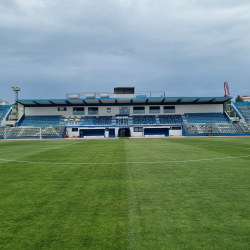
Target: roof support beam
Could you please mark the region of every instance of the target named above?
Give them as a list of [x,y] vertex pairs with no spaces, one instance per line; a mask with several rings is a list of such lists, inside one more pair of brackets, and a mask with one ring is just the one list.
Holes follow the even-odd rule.
[[195,100],[192,102],[194,103],[196,102],[201,99],[199,98]]
[[212,101],[216,99],[216,98],[211,99],[213,100],[208,101],[208,103],[211,103]]

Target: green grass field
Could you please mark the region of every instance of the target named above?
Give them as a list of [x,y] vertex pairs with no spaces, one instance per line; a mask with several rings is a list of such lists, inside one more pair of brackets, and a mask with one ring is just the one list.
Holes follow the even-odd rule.
[[250,249],[250,138],[193,138],[187,139],[70,140],[14,141],[0,141],[0,249],[20,250],[27,249],[68,249],[170,249],[176,250],[189,249],[227,249]]

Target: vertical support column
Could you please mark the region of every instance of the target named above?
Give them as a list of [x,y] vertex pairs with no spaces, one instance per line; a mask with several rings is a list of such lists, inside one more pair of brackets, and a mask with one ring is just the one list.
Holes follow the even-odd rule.
[[4,128],[4,140],[6,140],[7,130],[7,128]]

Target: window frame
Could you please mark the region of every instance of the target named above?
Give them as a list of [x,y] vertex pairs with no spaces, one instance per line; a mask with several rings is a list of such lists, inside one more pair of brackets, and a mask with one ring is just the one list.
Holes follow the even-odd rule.
[[163,109],[163,113],[175,113],[175,106],[164,106]]
[[58,111],[60,112],[64,111],[67,111],[67,108],[65,107],[58,107]]
[[[85,108],[83,107],[73,107],[73,116],[74,115],[85,115]],[[83,111],[78,111],[74,110],[75,109],[83,109]]]
[[[98,107],[88,107],[88,115],[94,115],[99,114],[99,110]],[[92,111],[89,109],[94,109]],[[96,110],[95,111],[95,109],[96,109]],[[91,111],[91,112],[90,113],[90,111]]]
[[149,106],[149,113],[160,113],[161,109],[160,106]]
[[[133,114],[145,114],[145,106],[133,106]],[[139,112],[137,112],[134,111],[137,109],[137,111],[139,111]],[[141,113],[140,111],[144,111],[142,112]],[[141,108],[143,109],[140,109]]]
[[176,127],[172,127],[171,131],[172,130],[182,130],[182,127],[180,126]]
[[134,127],[134,132],[143,132],[143,127]]

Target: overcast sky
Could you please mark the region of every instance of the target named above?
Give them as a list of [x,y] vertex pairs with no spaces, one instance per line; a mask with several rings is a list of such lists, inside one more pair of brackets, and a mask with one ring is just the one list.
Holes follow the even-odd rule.
[[42,99],[53,98],[58,99],[65,98],[66,93],[113,91],[113,87],[135,87],[137,91],[157,91],[165,90],[167,96],[224,96],[223,82],[228,80],[231,96],[250,94],[250,0],[244,0],[112,0],[0,0],[0,98],[13,103],[14,95],[11,86],[17,86],[22,88],[18,99]]

